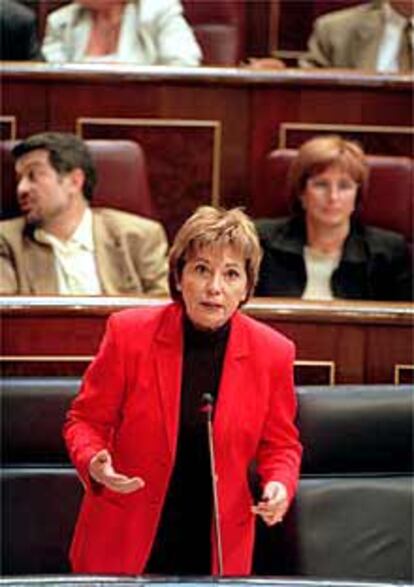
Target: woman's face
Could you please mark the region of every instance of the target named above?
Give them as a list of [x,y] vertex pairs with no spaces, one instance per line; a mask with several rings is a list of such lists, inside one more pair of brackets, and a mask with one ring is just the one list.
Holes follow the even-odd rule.
[[320,173],[310,177],[301,196],[302,207],[304,208],[307,220],[317,227],[324,228],[332,228],[349,225],[351,215],[355,208],[356,199],[358,190],[358,185],[350,175],[336,166],[331,166]]
[[186,262],[183,270],[179,286],[188,317],[197,328],[204,330],[215,330],[226,323],[242,302],[246,299],[248,287],[244,256],[229,245],[223,247],[205,246],[192,253]]

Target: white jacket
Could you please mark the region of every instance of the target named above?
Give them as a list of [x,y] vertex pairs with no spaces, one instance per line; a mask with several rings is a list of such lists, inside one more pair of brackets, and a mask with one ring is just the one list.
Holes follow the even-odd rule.
[[[141,65],[163,65],[194,66],[199,65],[202,55],[194,35],[183,15],[183,9],[180,0],[129,0],[124,11],[117,51],[115,55],[108,56],[108,60]],[[91,30],[92,22],[90,11],[76,2],[74,2],[53,12],[48,16],[46,30],[42,48],[45,59],[50,62],[66,62],[93,61],[85,53]],[[102,61],[101,57],[95,60]]]

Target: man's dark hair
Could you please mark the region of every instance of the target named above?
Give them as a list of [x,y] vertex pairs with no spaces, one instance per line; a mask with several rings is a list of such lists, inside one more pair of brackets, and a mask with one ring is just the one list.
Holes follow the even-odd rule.
[[17,160],[28,153],[38,149],[42,149],[48,152],[51,165],[59,175],[65,174],[75,169],[80,169],[84,172],[85,178],[83,189],[83,193],[85,198],[90,201],[92,199],[94,188],[96,184],[96,170],[90,153],[83,140],[71,133],[47,132],[33,135],[20,142],[13,148],[12,153],[15,160]]

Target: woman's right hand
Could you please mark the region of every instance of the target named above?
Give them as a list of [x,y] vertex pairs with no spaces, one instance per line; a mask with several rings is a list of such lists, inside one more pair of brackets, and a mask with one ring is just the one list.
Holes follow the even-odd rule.
[[95,481],[105,486],[114,492],[125,493],[130,493],[144,487],[145,483],[143,479],[139,477],[130,477],[116,472],[113,467],[112,462],[112,458],[108,450],[104,449],[96,454],[91,460],[89,464],[89,474]]

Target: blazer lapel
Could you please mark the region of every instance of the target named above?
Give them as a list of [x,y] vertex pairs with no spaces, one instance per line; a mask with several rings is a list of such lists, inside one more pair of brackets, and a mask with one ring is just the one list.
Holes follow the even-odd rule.
[[130,2],[125,7],[122,22],[118,46],[118,54],[121,60],[125,62],[145,63],[147,57],[142,53],[142,49],[139,37],[142,26],[139,21],[138,6],[134,3]]
[[155,355],[159,394],[171,457],[174,458],[176,447],[178,430],[182,375],[183,339],[182,312],[180,304],[172,304],[163,315],[159,331],[156,337],[154,351]]
[[79,5],[78,9],[73,11],[73,20],[70,26],[67,27],[67,33],[69,37],[66,42],[69,48],[70,46],[72,59],[81,60],[84,58],[92,26],[92,21],[88,11]]
[[58,292],[58,285],[57,276],[54,263],[54,255],[51,247],[47,245],[37,243],[30,237],[26,237],[24,256],[25,271],[27,275],[29,288],[34,294],[44,294],[56,295]]
[[92,210],[93,214],[93,232],[98,275],[104,295],[118,295],[121,293],[137,293],[137,284],[133,277],[129,271],[125,259],[126,253],[123,248],[122,238],[109,229],[102,215],[100,215],[99,210]]
[[350,50],[354,66],[361,69],[375,69],[377,60],[378,52],[384,26],[384,20],[382,11],[378,10],[372,18],[365,21],[361,21],[359,28],[355,31],[355,35],[350,46]]
[[[170,452],[173,459],[175,454],[178,430],[182,375],[183,342],[182,310],[180,304],[174,304],[165,313],[158,333],[156,337],[154,350],[156,365],[158,387]],[[237,312],[232,321],[231,331],[225,357],[218,400],[216,406],[213,427],[216,447],[220,452],[220,459],[223,463],[228,436],[227,432],[231,427],[231,420],[234,416],[234,407],[240,398],[249,351],[246,329],[241,322],[239,314]]]
[[240,399],[244,377],[244,373],[249,355],[249,350],[246,330],[241,322],[238,311],[232,319],[231,331],[223,365],[223,369],[213,425],[214,434],[217,448],[220,447],[220,450],[226,450],[226,441],[229,437],[228,432],[231,428],[231,421],[234,416],[234,408]]

